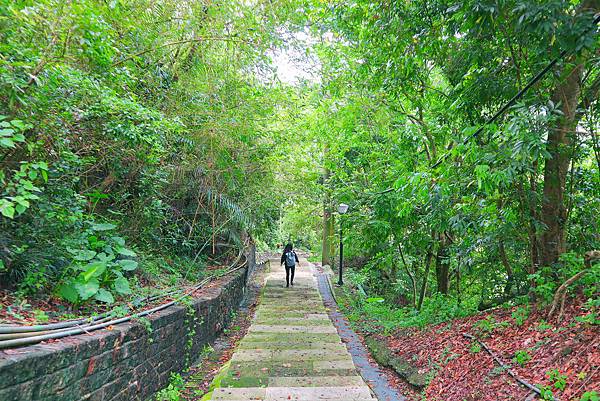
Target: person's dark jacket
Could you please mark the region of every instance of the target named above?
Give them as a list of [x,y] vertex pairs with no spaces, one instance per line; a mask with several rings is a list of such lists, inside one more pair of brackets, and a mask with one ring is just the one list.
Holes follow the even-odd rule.
[[[285,263],[286,255],[287,252],[284,252],[281,257],[281,264],[283,264]],[[296,262],[299,263],[299,260],[297,255],[295,251],[291,250],[294,254]]]

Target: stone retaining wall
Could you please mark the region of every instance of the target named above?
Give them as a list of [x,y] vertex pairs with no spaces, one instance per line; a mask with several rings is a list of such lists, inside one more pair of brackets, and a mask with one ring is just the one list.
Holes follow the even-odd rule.
[[150,329],[138,322],[129,322],[88,334],[65,338],[53,343],[35,345],[12,350],[0,351],[0,400],[5,401],[66,401],[85,400],[120,401],[145,400],[169,383],[170,372],[181,372],[188,361],[193,361],[205,345],[213,340],[224,328],[243,299],[246,282],[246,270],[242,269],[215,282],[212,286],[201,291],[199,296],[192,301],[190,307],[173,306],[148,317]]

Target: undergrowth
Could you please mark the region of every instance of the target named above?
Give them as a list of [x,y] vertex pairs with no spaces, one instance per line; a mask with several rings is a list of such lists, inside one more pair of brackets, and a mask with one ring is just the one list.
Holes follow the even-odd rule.
[[438,294],[425,299],[422,307],[419,311],[411,307],[395,307],[386,302],[384,298],[376,297],[369,298],[355,294],[346,289],[342,298],[345,302],[341,302],[350,321],[359,326],[364,333],[377,333],[383,331],[387,335],[397,329],[410,327],[423,328],[429,325],[433,325],[472,315],[478,312],[475,304],[459,304],[455,298]]
[[176,373],[171,373],[170,381],[167,387],[159,391],[156,395],[156,401],[179,401],[181,398],[181,391],[183,388],[185,383],[183,379],[180,374]]

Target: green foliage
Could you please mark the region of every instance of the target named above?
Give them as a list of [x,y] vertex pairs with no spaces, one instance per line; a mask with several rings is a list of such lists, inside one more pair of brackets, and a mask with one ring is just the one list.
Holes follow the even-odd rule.
[[529,316],[530,311],[529,308],[525,307],[519,307],[513,311],[511,315],[513,319],[514,319],[517,326],[522,326]]
[[548,378],[553,384],[554,388],[561,390],[561,391],[565,389],[567,382],[567,376],[560,373],[558,369],[554,369],[545,373]]
[[553,326],[554,325],[550,324],[544,320],[542,320],[538,323],[537,328],[537,330],[544,331],[553,328]]
[[191,367],[192,355],[192,350],[196,333],[196,328],[204,322],[197,316],[195,306],[194,308],[193,298],[189,296],[185,296],[178,301],[186,307],[186,316],[184,320],[184,325],[186,328],[186,334],[187,340],[185,346],[185,368],[188,369]]
[[485,318],[478,321],[474,326],[475,331],[482,336],[488,336],[492,334],[496,329],[508,327],[511,324],[507,322],[497,322],[494,317],[495,316],[490,315]]
[[26,139],[23,132],[27,129],[32,127],[25,125],[22,121],[18,120],[6,121],[7,116],[0,116],[0,147],[4,148],[13,149],[15,148],[17,144],[25,143]]
[[155,397],[156,401],[179,401],[181,398],[181,391],[183,388],[185,383],[182,377],[177,373],[172,372],[170,376],[170,380],[168,386],[157,393]]
[[[224,5],[186,4],[177,1],[157,7],[150,0],[136,3],[86,1],[72,3],[44,0],[35,3],[5,2],[0,10],[2,44],[0,62],[0,213],[0,273],[3,286],[15,287],[24,295],[53,292],[76,304],[93,302],[110,303],[132,291],[132,283],[167,282],[171,285],[200,276],[207,258],[226,260],[243,245],[249,230],[272,243],[282,198],[276,180],[277,166],[268,162],[274,143],[280,142],[267,123],[275,108],[288,101],[290,93],[268,83],[260,72],[269,67],[268,53],[280,43],[276,20],[289,12],[266,3],[259,8],[240,2]],[[134,245],[138,256],[126,252]],[[212,38],[200,41],[181,38]]]
[[423,328],[426,326],[442,323],[454,319],[469,316],[477,311],[473,308],[459,307],[457,301],[449,297],[439,295],[427,299],[420,312],[410,308],[396,308],[388,304],[384,298],[377,297],[367,298],[363,300],[355,300],[348,311],[350,319],[363,325],[362,330],[366,331],[379,332],[382,328],[385,333],[389,333],[396,329],[403,327],[412,327]]
[[45,323],[49,321],[49,317],[48,316],[44,311],[40,310],[34,310],[34,317],[36,322]]
[[147,334],[152,334],[153,332],[153,330],[151,322],[148,318],[144,317],[140,317],[142,318],[137,318],[136,321],[143,325],[145,330]]
[[521,366],[525,366],[532,358],[528,351],[526,350],[517,350],[513,359],[513,361],[520,365]]
[[600,325],[600,317],[598,311],[600,307],[600,298],[589,298],[582,307],[589,312],[585,315],[581,316],[577,316],[575,319],[580,322],[592,325]]
[[202,356],[206,357],[210,355],[213,351],[214,353],[214,348],[209,344],[205,344],[202,349],[202,353],[201,351]]
[[551,301],[557,287],[557,283],[553,279],[549,278],[552,276],[553,269],[549,267],[545,267],[537,272],[528,276],[530,279],[535,281],[535,285],[534,290],[537,296],[545,302],[547,303]]
[[71,263],[63,274],[67,277],[58,290],[60,297],[74,303],[84,302],[92,298],[100,302],[109,304],[113,303],[116,295],[129,295],[131,291],[130,286],[125,274],[136,269],[138,265],[137,261],[127,258],[136,256],[135,252],[125,247],[125,240],[121,237],[113,235],[117,225],[109,223],[92,223],[85,232],[86,241],[82,243],[80,248],[67,248],[72,258]]
[[538,386],[539,392],[540,390],[540,395],[541,399],[546,400],[553,400],[554,398],[554,394],[553,394],[551,386]]
[[419,327],[423,327],[432,324],[436,324],[471,315],[476,313],[475,305],[459,305],[458,300],[448,296],[438,294],[426,299],[419,313],[414,313],[413,311],[414,316],[411,320],[412,325]]
[[[584,265],[583,258],[573,252],[566,252],[560,256],[560,263],[555,266],[543,268],[533,274],[529,275],[530,279],[535,281],[536,285],[533,290],[539,298],[546,303],[550,303],[554,296],[556,290],[560,284],[584,269]],[[597,293],[599,287],[597,282],[600,278],[600,265],[594,264],[582,278],[572,284],[572,287],[581,286],[586,296],[592,296]],[[556,276],[560,277],[559,281],[556,280]]]
[[585,392],[580,399],[580,401],[599,401],[600,399],[600,397],[596,391],[588,391],[590,392]]
[[472,353],[477,353],[481,352],[482,348],[480,344],[477,342],[472,342],[471,347],[470,345],[469,351]]
[[[13,219],[22,214],[31,207],[31,203],[39,199],[39,194],[42,190],[40,186],[48,181],[48,165],[44,162],[21,161],[18,165],[18,169],[14,169],[0,170],[0,183],[2,187],[0,194],[0,214],[7,218]],[[20,120],[7,120],[7,116],[0,116],[0,152],[5,152],[12,151],[18,147],[25,146],[28,152],[32,154],[36,144],[26,140],[25,132],[33,127]]]

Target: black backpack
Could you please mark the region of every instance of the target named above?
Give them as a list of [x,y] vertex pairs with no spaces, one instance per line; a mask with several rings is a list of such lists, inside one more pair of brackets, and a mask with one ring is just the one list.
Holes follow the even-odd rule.
[[285,255],[285,262],[286,266],[291,267],[295,266],[296,260],[295,252],[293,251],[288,251]]

